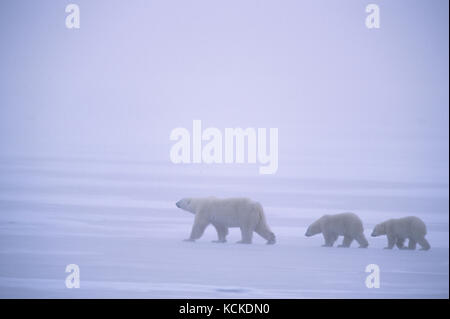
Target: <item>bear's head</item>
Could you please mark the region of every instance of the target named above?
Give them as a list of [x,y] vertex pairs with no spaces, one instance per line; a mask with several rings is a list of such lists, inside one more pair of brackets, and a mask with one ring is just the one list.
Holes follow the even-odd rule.
[[384,235],[386,235],[387,231],[386,230],[386,223],[381,223],[377,225],[376,225],[371,235],[373,237]]
[[321,219],[320,219],[316,221],[309,226],[305,234],[306,237],[309,237],[318,234],[322,232],[321,227]]
[[179,208],[192,213],[195,214],[195,209],[194,200],[191,198],[184,198],[175,203],[178,208]]

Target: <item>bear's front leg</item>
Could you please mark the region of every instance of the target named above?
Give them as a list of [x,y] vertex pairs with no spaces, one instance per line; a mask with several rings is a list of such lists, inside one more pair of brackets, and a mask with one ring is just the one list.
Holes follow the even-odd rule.
[[215,240],[212,242],[217,243],[225,243],[226,241],[226,237],[228,234],[228,228],[225,226],[221,224],[213,224],[213,225],[216,229],[218,236],[218,240]]
[[391,235],[387,235],[388,242],[388,246],[383,249],[393,249],[394,246],[396,242],[396,238],[395,237]]
[[346,248],[350,247],[351,244],[353,240],[353,237],[349,236],[345,235],[343,241],[341,245],[338,245],[338,247],[342,247]]
[[207,222],[205,222],[198,218],[195,218],[194,224],[191,231],[191,234],[189,238],[184,240],[185,241],[190,242],[194,242],[195,240],[200,238],[203,234],[205,230],[209,223]]
[[400,249],[406,249],[406,247],[404,247],[404,245],[405,239],[403,238],[398,238],[396,242],[396,246]]
[[325,244],[321,246],[324,247],[332,247],[337,239],[338,236],[334,234],[330,233],[328,233],[324,232],[323,235],[325,240]]

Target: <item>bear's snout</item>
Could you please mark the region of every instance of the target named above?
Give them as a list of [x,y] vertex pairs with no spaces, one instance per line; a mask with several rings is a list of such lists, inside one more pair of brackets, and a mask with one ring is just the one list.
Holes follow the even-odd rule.
[[372,232],[371,236],[374,237],[376,237],[377,236],[375,232]]
[[179,208],[180,208],[180,201],[178,201],[178,203],[177,201],[175,205]]

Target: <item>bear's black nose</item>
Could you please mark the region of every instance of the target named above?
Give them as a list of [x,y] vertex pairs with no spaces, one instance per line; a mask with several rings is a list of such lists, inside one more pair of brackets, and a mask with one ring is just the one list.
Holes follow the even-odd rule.
[[178,202],[180,201],[176,202],[176,205],[179,209],[180,205],[180,202]]

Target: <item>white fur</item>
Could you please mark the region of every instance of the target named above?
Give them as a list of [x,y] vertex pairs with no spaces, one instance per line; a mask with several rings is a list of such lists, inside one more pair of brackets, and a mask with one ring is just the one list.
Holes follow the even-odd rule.
[[[387,235],[388,241],[388,246],[384,249],[392,249],[396,245],[400,249],[415,249],[418,242],[421,247],[421,250],[427,250],[431,248],[428,242],[425,238],[427,232],[425,223],[417,217],[410,216],[397,219],[391,219],[377,225],[375,227],[372,233],[373,237],[384,235]],[[408,247],[404,247],[404,242],[407,238],[409,240]]]
[[305,235],[308,237],[321,233],[323,234],[326,243],[322,246],[332,247],[339,236],[344,236],[343,243],[337,247],[349,247],[354,239],[359,243],[361,248],[365,248],[369,246],[363,232],[364,231],[361,219],[356,215],[352,213],[340,213],[342,214],[329,215],[325,215],[320,218],[310,225]]
[[176,203],[177,207],[195,214],[194,224],[188,241],[194,241],[201,237],[206,227],[211,224],[216,228],[218,235],[218,240],[215,242],[226,242],[226,237],[228,233],[228,228],[237,227],[241,228],[242,240],[238,243],[251,243],[253,234],[255,232],[267,240],[269,244],[275,244],[275,236],[271,231],[266,222],[262,206],[258,203],[247,198],[235,198],[221,199],[213,197],[208,197],[204,198],[184,198]]

